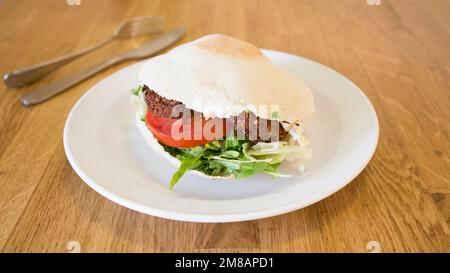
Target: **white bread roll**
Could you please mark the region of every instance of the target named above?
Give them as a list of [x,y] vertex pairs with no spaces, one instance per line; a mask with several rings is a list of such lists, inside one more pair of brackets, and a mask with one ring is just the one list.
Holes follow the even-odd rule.
[[[167,53],[148,60],[143,66],[139,76],[140,84],[145,84],[161,96],[182,102],[189,108],[202,113],[206,117],[215,117],[224,118],[238,115],[246,110],[252,111],[261,118],[276,119],[289,122],[299,122],[306,116],[314,111],[313,95],[308,86],[300,79],[283,70],[272,62],[256,47],[246,42],[230,37],[218,34],[212,34],[175,48]],[[269,113],[254,112],[254,106],[258,107],[262,105],[277,105],[279,108],[277,116],[273,116]]]

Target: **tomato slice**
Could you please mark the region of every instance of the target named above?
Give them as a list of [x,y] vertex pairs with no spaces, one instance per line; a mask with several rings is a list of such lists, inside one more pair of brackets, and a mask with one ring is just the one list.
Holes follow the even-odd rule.
[[182,119],[167,118],[156,116],[149,109],[147,112],[146,123],[148,128],[159,141],[167,146],[179,148],[188,148],[203,145],[223,137],[226,132],[226,119],[206,120],[202,117],[195,116],[189,119]]

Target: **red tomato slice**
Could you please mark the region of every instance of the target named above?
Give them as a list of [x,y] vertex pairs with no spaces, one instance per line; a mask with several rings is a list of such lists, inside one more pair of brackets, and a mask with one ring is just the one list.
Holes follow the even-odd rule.
[[[226,132],[226,123],[224,119],[206,120],[200,117],[194,117],[190,119],[178,119],[161,117],[154,115],[151,111],[147,111],[146,123],[148,128],[159,141],[167,146],[179,148],[188,148],[203,145],[215,140],[222,138]],[[220,128],[222,124],[222,130],[215,130],[216,128]]]

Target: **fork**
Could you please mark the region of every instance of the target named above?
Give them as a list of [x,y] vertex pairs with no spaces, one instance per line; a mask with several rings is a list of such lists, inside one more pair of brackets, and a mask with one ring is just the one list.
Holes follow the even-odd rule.
[[18,88],[27,85],[40,79],[62,66],[70,62],[79,57],[106,45],[116,39],[120,39],[131,38],[147,34],[160,33],[164,27],[163,17],[136,17],[119,25],[117,29],[112,34],[112,35],[105,40],[92,46],[70,54],[53,59],[49,61],[37,64],[27,68],[6,73],[3,78],[6,85],[10,88]]

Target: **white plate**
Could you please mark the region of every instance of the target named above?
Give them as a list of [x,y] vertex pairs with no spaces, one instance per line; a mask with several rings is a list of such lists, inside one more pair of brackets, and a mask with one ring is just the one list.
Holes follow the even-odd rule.
[[151,150],[136,127],[133,111],[130,104],[130,90],[138,85],[137,75],[142,62],[135,64],[117,72],[93,86],[74,106],[66,122],[64,132],[64,145],[67,158],[75,171],[93,189],[110,200],[134,210],[151,215],[178,220],[201,222],[227,222],[249,220],[273,216],[299,209],[314,203],[331,195],[346,185],[359,174],[368,163],[376,148],[378,137],[378,123],[376,114],[370,102],[357,86],[343,76],[329,68],[301,57],[275,51],[263,50],[265,54],[274,62],[293,74],[302,78],[312,89],[315,97],[316,113],[305,122],[306,134],[312,143],[313,157],[306,172],[287,179],[273,179],[261,174],[244,180],[232,181],[211,180],[188,173],[182,178],[172,191],[168,191],[168,184],[172,175],[176,170],[171,164]]

